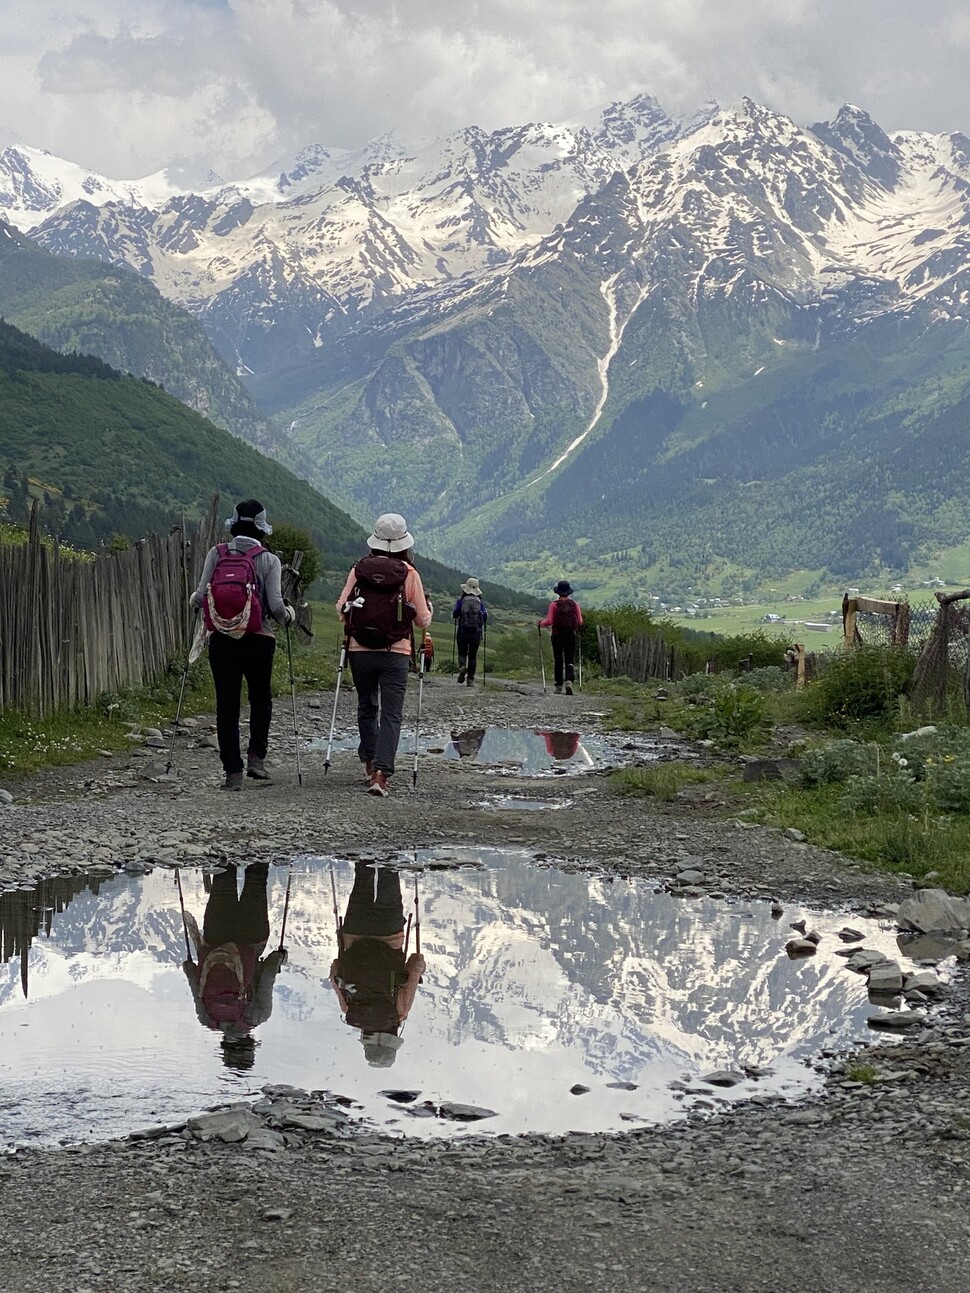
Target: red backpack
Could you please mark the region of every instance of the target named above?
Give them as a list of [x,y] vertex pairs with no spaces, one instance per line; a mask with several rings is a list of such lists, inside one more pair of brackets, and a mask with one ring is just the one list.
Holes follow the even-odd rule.
[[410,567],[406,562],[392,557],[370,556],[357,562],[355,568],[356,583],[350,599],[350,609],[347,616],[347,632],[363,647],[370,650],[387,650],[396,642],[410,637],[417,612],[413,605],[404,599],[404,586]]
[[551,631],[559,633],[576,631],[579,626],[579,608],[577,604],[568,598],[560,598],[553,606]]
[[259,633],[262,628],[262,607],[260,587],[255,567],[255,556],[267,550],[258,544],[241,551],[232,550],[227,544],[218,544],[217,549],[217,561],[208,585],[203,603],[203,614],[206,626],[212,632],[218,632],[238,639],[248,633]]

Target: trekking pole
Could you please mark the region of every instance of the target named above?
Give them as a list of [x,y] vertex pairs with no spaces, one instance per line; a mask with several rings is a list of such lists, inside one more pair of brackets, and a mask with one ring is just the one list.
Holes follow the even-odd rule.
[[280,953],[284,951],[284,939],[289,907],[292,872],[288,867],[287,883],[286,887],[279,948]]
[[336,946],[338,946],[338,952],[343,952],[344,948],[344,939],[343,935],[344,929],[343,922],[340,918],[340,909],[336,900],[336,875],[334,875],[334,864],[330,863],[330,891],[334,897],[334,925],[336,928]]
[[170,774],[174,765],[175,748],[181,716],[187,682],[187,678],[190,665],[190,654],[194,633],[195,611],[194,608],[190,623],[186,646],[185,656],[176,715],[169,752],[169,756],[165,770],[166,775]]
[[289,623],[286,627],[286,636],[290,685],[292,705],[293,729],[295,743],[298,784],[301,788],[303,784],[297,714],[295,684],[292,651],[292,642]]
[[421,955],[420,936],[420,912],[419,899],[418,876],[414,875],[414,912],[415,918],[414,922],[416,954]]
[[325,776],[331,765],[331,755],[334,736],[338,702],[340,692],[342,677],[347,658],[349,637],[345,636],[341,647],[330,728],[328,743],[324,765]]
[[412,777],[412,788],[416,788],[418,773],[419,745],[419,735],[423,696],[424,670],[424,657],[422,653],[419,669],[419,688],[415,729],[414,758]]
[[487,670],[487,619],[483,624],[482,662],[482,684],[484,689],[486,680]]
[[186,959],[192,961],[185,909],[184,899],[181,881],[180,869],[176,866],[175,874],[179,896],[186,950]]
[[454,622],[453,639],[452,662],[452,672],[455,672],[455,659],[457,636],[457,631],[458,623],[456,619]]
[[547,689],[543,655],[542,650],[542,646],[541,627],[537,626],[538,641],[539,647],[539,655],[542,683],[543,694],[546,694]]
[[582,690],[583,684],[583,658],[581,636],[578,640],[578,681],[579,689]]

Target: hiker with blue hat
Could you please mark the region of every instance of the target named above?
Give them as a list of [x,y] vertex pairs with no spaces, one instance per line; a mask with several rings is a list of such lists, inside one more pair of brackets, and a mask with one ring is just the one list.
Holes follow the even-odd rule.
[[455,637],[458,659],[458,684],[473,685],[476,671],[477,657],[487,622],[488,613],[478,579],[471,576],[460,585],[461,594],[455,602],[452,615],[455,623]]
[[244,770],[239,729],[242,682],[246,681],[250,709],[246,775],[262,784],[272,779],[265,765],[272,714],[272,672],[276,641],[269,619],[287,627],[295,622],[296,611],[284,601],[281,590],[281,561],[262,542],[273,533],[263,504],[254,498],[240,501],[224,524],[232,539],[209,549],[198,586],[189,603],[202,611],[205,628],[209,636],[208,656],[216,694],[216,717],[219,752],[225,775],[223,790],[242,791]]
[[538,622],[539,629],[549,628],[554,660],[554,670],[555,694],[573,695],[574,665],[579,630],[583,624],[581,606],[571,597],[573,589],[567,580],[560,580],[553,588],[558,600],[550,603],[546,616]]

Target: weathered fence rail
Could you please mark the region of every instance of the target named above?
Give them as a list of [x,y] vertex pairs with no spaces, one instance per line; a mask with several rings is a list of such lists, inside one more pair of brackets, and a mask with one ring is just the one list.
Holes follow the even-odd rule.
[[188,628],[187,595],[197,582],[206,550],[215,541],[217,502],[214,498],[209,514],[189,535],[181,525],[166,536],[151,535],[125,550],[103,554],[88,562],[69,557],[41,540],[35,508],[26,544],[0,546],[0,710],[17,709],[42,718],[58,709],[93,705],[99,695],[147,683],[159,677],[186,644]]
[[623,642],[619,641],[610,627],[598,625],[597,632],[599,662],[605,677],[629,677],[634,681],[643,682],[649,679],[671,680],[677,677],[680,664],[676,649],[666,644],[661,636],[638,636]]

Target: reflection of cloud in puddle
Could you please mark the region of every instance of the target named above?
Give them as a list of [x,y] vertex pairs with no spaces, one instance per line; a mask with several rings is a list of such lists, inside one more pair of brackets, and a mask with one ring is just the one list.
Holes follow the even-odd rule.
[[[683,1078],[692,1090],[707,1070],[757,1065],[774,1075],[702,1098],[728,1101],[755,1094],[804,1091],[816,1080],[804,1062],[823,1047],[866,1037],[866,980],[847,971],[836,952],[847,913],[802,912],[823,935],[819,954],[809,962],[791,962],[783,951],[788,932],[761,905],[678,899],[633,882],[533,865],[525,852],[456,847],[417,852],[420,866],[451,865],[420,877],[421,947],[428,964],[390,1073],[365,1064],[358,1031],[345,1025],[327,978],[336,945],[327,860],[302,858],[294,866],[286,936],[290,957],[276,981],[272,1015],[255,1030],[259,1044],[249,1073],[229,1072],[221,1063],[218,1036],[200,1027],[181,966],[184,950],[178,899],[170,871],[106,881],[99,896],[83,892],[54,917],[50,938],[34,944],[30,957],[30,1000],[20,997],[19,966],[8,965],[0,979],[0,1142],[35,1134],[40,1141],[114,1135],[139,1126],[178,1119],[219,1099],[239,1099],[271,1081],[351,1095],[369,1119],[419,1136],[467,1134],[461,1127],[434,1119],[406,1119],[381,1093],[391,1085],[419,1092],[422,1101],[446,1099],[497,1110],[476,1132],[600,1130],[675,1117],[696,1098],[670,1085]],[[868,947],[898,957],[893,932],[852,915]],[[271,948],[279,937],[284,891],[283,871],[276,871],[270,891]],[[207,898],[199,872],[183,874],[186,904],[200,919]],[[340,911],[347,910],[352,864],[340,860],[335,870]],[[409,911],[413,879],[405,874],[401,889]],[[590,1088],[579,1097],[568,1094],[574,1084]]]

